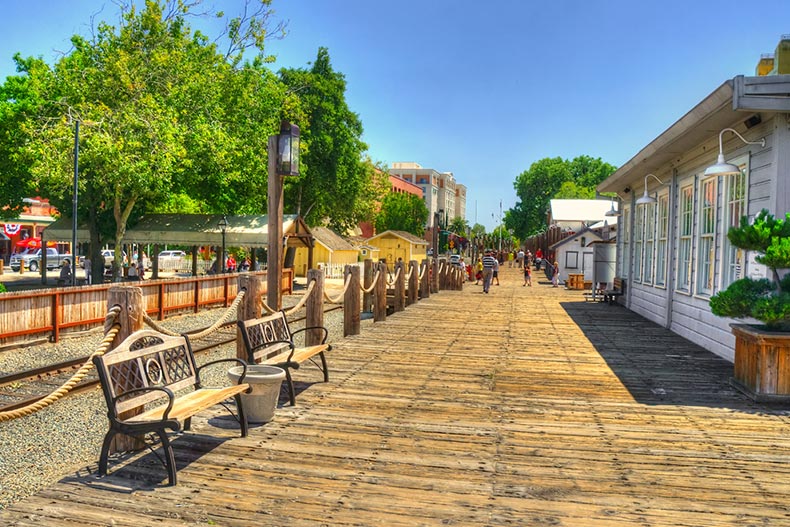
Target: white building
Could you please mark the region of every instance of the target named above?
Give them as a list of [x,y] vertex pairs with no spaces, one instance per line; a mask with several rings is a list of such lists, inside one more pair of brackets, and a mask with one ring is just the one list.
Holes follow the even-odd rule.
[[[621,299],[628,308],[729,360],[734,358],[734,338],[728,325],[735,321],[714,316],[709,309],[709,298],[740,277],[765,275],[765,268],[754,261],[753,255],[734,248],[725,237],[729,227],[737,225],[744,214],[752,218],[763,208],[782,218],[790,209],[790,75],[737,77],[726,81],[598,186],[600,192],[616,192],[622,200],[622,213],[618,224],[617,275],[627,281],[626,294]],[[741,168],[740,174],[705,177],[706,168],[717,163],[721,136],[723,159]],[[638,200],[645,195],[656,199],[655,203],[639,204]]]

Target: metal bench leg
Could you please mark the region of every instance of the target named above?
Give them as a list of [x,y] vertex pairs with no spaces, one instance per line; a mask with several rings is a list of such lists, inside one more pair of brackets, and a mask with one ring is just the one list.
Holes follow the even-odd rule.
[[293,406],[295,406],[296,399],[295,394],[295,389],[293,383],[292,376],[291,378],[290,368],[286,367],[285,369],[287,385],[289,393],[290,403]]
[[105,436],[103,442],[101,450],[99,463],[98,470],[100,476],[106,476],[108,469],[108,463],[109,449],[113,439],[117,433],[117,431],[113,429],[110,429]]
[[238,416],[241,429],[241,437],[246,437],[248,434],[248,423],[246,415],[244,412],[243,404],[242,403],[240,394],[237,394],[233,397],[236,403]]
[[319,353],[322,365],[322,369],[324,376],[324,382],[328,382],[329,380],[327,361],[326,360],[325,354],[323,351]]
[[177,484],[176,467],[173,450],[169,439],[167,433],[164,429],[160,429],[155,432],[159,437],[162,444],[164,456],[165,464],[168,472],[169,484],[174,487]]

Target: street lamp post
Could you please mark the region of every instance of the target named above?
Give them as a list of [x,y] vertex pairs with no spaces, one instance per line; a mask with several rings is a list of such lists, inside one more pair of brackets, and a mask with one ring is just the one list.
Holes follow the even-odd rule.
[[221,231],[221,253],[218,259],[220,262],[220,273],[223,274],[225,273],[225,261],[226,239],[226,230],[228,226],[226,215],[223,215],[218,224]]
[[[78,194],[79,153],[79,140],[80,120],[75,120],[74,143],[74,166],[72,216],[72,260],[71,264],[72,268],[71,285],[76,286],[76,270],[77,250]],[[42,254],[46,252],[46,247],[42,247]]]
[[283,248],[281,242],[283,238],[283,177],[299,175],[300,132],[299,127],[283,120],[280,129],[280,134],[269,137],[267,146],[268,162],[268,197],[267,210],[268,214],[267,269],[267,305],[274,309],[281,309],[281,287],[283,264]]

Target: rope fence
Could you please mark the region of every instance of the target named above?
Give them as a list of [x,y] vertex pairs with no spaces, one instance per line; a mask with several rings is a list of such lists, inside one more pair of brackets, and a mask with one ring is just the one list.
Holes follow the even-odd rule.
[[102,355],[107,352],[116,336],[121,328],[121,324],[116,322],[121,310],[120,306],[114,306],[108,312],[105,317],[105,328],[110,328],[97,349],[88,357],[86,361],[73,376],[58,388],[42,399],[23,407],[8,411],[0,412],[0,422],[2,422],[30,415],[49,406],[63,397],[73,389],[79,382],[83,380],[94,366],[92,361],[94,357]]
[[[235,313],[245,294],[245,290],[240,290],[233,302],[225,311],[222,316],[209,327],[197,333],[188,335],[191,340],[198,340],[204,338],[218,330],[220,327],[230,320],[233,314]],[[179,336],[182,334],[170,330],[160,325],[145,312],[143,318],[145,323],[154,330],[170,336]]]

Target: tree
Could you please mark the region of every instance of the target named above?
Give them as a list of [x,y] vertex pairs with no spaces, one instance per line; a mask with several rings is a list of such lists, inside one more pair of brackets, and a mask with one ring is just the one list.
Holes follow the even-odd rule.
[[596,185],[613,173],[616,168],[600,159],[587,156],[579,156],[570,161],[559,158],[544,158],[532,164],[528,170],[523,172],[515,179],[514,186],[519,199],[514,208],[509,210],[505,217],[505,224],[508,229],[512,229],[518,238],[525,238],[543,231],[546,227],[546,218],[550,200],[557,198],[594,198]]
[[284,69],[280,71],[281,79],[299,98],[306,115],[302,130],[302,141],[307,145],[302,157],[302,169],[299,177],[285,181],[285,203],[291,206],[311,224],[319,224],[329,219],[329,227],[342,232],[364,220],[381,196],[375,183],[375,175],[365,157],[367,146],[361,139],[363,129],[359,116],[350,110],[345,99],[346,83],[344,75],[332,69],[328,49],[321,47],[310,69]]
[[406,193],[389,193],[384,198],[374,224],[378,232],[389,230],[399,230],[408,232],[420,237],[424,235],[425,225],[427,221],[429,212],[423,200],[414,194]]
[[467,236],[467,232],[469,229],[468,222],[464,218],[460,217],[454,217],[450,222],[447,228],[448,230],[465,237]]
[[[124,5],[119,28],[101,22],[90,40],[77,36],[71,38],[75,49],[50,68],[39,61],[16,59],[20,76],[5,82],[3,115],[18,115],[24,104],[34,108],[16,128],[26,135],[19,156],[28,161],[30,174],[58,208],[69,211],[71,199],[74,121],[84,122],[80,145],[80,219],[88,221],[95,261],[100,261],[97,252],[106,239],[114,239],[118,264],[121,244],[133,213],[173,209],[186,202],[193,211],[232,212],[246,202],[261,211],[266,205],[266,137],[275,132],[284,107],[299,107],[274,76],[263,68],[262,44],[268,25],[270,0],[258,0],[259,7],[238,18],[228,20],[225,41],[229,44],[224,54],[200,32],[193,32],[184,20],[200,2],[147,0],[139,13],[133,4]],[[257,57],[241,66],[244,51],[252,46],[259,51]],[[6,93],[13,88],[23,88],[23,97],[12,101]]]

